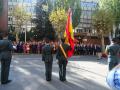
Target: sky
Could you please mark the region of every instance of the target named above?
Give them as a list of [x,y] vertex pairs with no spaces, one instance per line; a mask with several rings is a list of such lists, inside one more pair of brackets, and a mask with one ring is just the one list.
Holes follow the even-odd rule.
[[37,0],[17,0],[22,3],[22,2],[29,3],[36,3]]
[[95,2],[81,2],[81,7],[87,7],[85,6],[90,7],[91,7],[91,8],[96,6],[98,4]]
[[99,0],[80,0],[83,1],[90,2],[94,1],[95,2],[99,2]]

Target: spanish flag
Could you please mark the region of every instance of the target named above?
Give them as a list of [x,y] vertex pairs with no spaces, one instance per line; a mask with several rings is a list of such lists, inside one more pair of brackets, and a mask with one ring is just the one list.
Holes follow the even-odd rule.
[[67,56],[70,57],[73,55],[74,51],[74,35],[72,25],[72,12],[70,8],[68,11],[68,16],[67,20],[65,33],[64,34],[66,44],[67,43],[71,46],[71,50],[68,51]]

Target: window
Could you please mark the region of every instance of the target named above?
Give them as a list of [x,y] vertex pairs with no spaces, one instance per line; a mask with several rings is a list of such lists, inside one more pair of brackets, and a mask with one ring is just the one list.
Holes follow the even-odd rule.
[[10,17],[8,19],[10,22]]
[[12,21],[14,19],[12,17],[8,17],[8,21]]
[[23,28],[23,31],[25,31],[25,28]]

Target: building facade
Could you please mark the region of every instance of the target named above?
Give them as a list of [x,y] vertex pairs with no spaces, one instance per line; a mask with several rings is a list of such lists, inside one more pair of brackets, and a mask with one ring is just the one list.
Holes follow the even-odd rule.
[[[8,0],[8,27],[10,31],[11,27],[11,25],[14,30],[16,27],[15,19],[13,15],[12,17],[12,14],[10,13],[12,13],[14,8],[19,5],[21,6],[19,7],[24,7],[25,11],[31,15],[31,19],[36,17],[36,13],[35,9],[36,5],[36,0]],[[20,31],[24,32],[25,30],[29,31],[32,27],[36,27],[35,26],[31,21],[31,20],[27,22],[25,26],[24,24],[22,27],[22,30]]]
[[92,1],[88,0],[81,0],[81,14],[80,23],[75,31],[75,32],[80,33],[86,34],[85,33],[89,35],[93,35],[94,33],[94,28],[92,26],[92,15],[97,8],[98,6],[98,2],[97,2],[93,0],[94,1],[90,0]]
[[80,42],[81,43],[89,43],[96,44],[100,44],[101,40],[100,42],[100,39],[98,39],[97,35],[93,26],[92,25],[92,16],[94,12],[99,6],[98,1],[100,0],[81,0],[81,4],[80,2],[81,6],[81,14],[80,23],[77,28],[76,28],[74,32],[75,32],[75,36]]

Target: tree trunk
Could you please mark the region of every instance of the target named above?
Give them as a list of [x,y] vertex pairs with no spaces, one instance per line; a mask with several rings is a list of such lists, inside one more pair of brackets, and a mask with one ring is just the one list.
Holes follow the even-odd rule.
[[59,41],[61,38],[60,33],[58,31],[57,33]]
[[112,36],[112,32],[109,32],[109,42],[111,43]]
[[115,37],[116,27],[115,23],[113,26],[113,33],[112,37]]
[[117,37],[119,29],[119,24],[116,24],[115,36],[116,37]]
[[118,33],[119,28],[119,24],[114,24],[113,27],[113,37],[116,37]]
[[102,53],[103,51],[104,53],[105,49],[104,37],[105,36],[101,35],[101,39],[102,49]]
[[18,44],[19,41],[18,32],[16,32],[16,41]]
[[18,44],[19,40],[19,36],[18,38],[19,32],[21,29],[20,30],[17,26],[15,30],[16,34],[16,41]]

